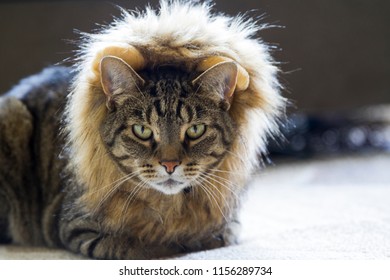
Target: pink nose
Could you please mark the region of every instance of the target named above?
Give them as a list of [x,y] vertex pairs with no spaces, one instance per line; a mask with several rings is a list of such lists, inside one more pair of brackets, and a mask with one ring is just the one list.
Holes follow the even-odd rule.
[[160,164],[165,167],[165,169],[168,174],[172,174],[175,170],[176,167],[180,165],[181,162],[177,161],[161,161]]

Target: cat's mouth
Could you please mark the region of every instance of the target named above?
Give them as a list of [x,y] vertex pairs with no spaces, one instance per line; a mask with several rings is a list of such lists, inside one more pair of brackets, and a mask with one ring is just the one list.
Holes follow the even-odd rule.
[[157,182],[151,183],[151,185],[154,189],[159,191],[163,193],[168,195],[172,195],[176,194],[180,192],[185,188],[188,187],[188,183],[172,179],[173,178],[170,178],[166,180],[161,182]]
[[177,181],[172,179],[168,179],[168,180],[158,183],[157,184],[161,186],[168,187],[175,187],[183,184],[183,182]]

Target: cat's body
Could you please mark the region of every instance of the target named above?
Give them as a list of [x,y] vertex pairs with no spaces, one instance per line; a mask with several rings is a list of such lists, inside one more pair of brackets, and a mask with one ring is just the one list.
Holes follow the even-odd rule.
[[57,225],[53,218],[60,208],[56,204],[61,192],[63,185],[61,177],[67,162],[59,156],[65,141],[60,133],[60,123],[65,104],[71,77],[69,69],[63,68],[51,68],[24,80],[11,91],[0,98],[0,183],[0,206],[3,210],[1,214],[2,221],[0,234],[2,242],[11,241],[17,244],[30,245],[54,245],[57,241],[52,238],[59,235],[52,232],[56,230]]
[[97,35],[90,35],[85,42],[74,80],[67,69],[54,68],[22,83],[0,99],[0,164],[0,239],[17,243],[61,247],[95,258],[152,258],[190,251],[215,248],[236,242],[238,227],[237,214],[239,198],[258,159],[258,153],[264,152],[268,134],[276,131],[275,121],[284,105],[284,99],[279,95],[276,77],[277,70],[262,43],[250,37],[257,28],[253,23],[210,14],[208,6],[162,1],[159,15],[150,10],[141,16],[124,13],[124,19]]

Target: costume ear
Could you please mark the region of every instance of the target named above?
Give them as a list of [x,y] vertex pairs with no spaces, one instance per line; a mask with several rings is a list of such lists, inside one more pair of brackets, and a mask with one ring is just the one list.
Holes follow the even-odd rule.
[[202,72],[221,62],[235,62],[238,70],[237,79],[236,91],[243,91],[247,89],[249,85],[250,78],[248,72],[239,64],[230,58],[222,56],[210,56],[203,60],[198,64],[197,69],[198,71]]
[[193,85],[198,85],[199,87],[203,87],[206,92],[215,93],[215,92],[219,94],[219,96],[230,104],[237,84],[238,70],[237,66],[235,62],[229,61],[231,62],[222,62],[215,65],[211,67],[204,72],[192,81]]
[[136,73],[134,69],[123,60],[117,57],[113,56],[106,56],[101,59],[100,64],[100,75],[101,83],[102,87],[107,99],[106,103],[108,108],[111,109],[115,103],[115,97],[119,96],[121,93],[128,92],[138,91],[140,86],[141,86],[145,83],[143,79]]

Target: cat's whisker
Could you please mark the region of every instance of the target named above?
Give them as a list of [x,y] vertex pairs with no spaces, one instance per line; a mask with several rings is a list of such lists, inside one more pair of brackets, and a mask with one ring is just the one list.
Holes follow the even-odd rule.
[[203,176],[202,180],[199,185],[201,188],[206,194],[210,201],[215,203],[216,206],[219,210],[221,214],[227,223],[228,221],[228,220],[224,213],[215,196],[215,193],[211,191],[212,190],[206,187],[208,186],[204,185],[203,186],[203,182],[209,184],[205,178]]
[[[204,183],[202,182],[203,183],[199,184],[200,189],[204,191],[203,192],[207,195],[206,196],[210,202],[212,206],[214,203],[219,210],[219,207],[217,201],[216,202],[215,198],[212,198],[210,192],[206,186],[202,184]],[[219,211],[220,211],[223,216],[222,210],[221,212],[221,208]]]
[[[205,181],[207,184],[218,192],[224,201],[224,204],[228,207],[229,213],[231,210],[229,205],[231,204],[227,201],[226,197],[212,181],[211,183],[212,178],[204,177],[203,177]],[[231,191],[230,189],[227,190]],[[231,192],[234,194],[236,193]]]
[[213,168],[211,168],[207,170],[215,172],[225,173],[233,175],[242,175],[242,172],[240,171],[238,171],[224,170]]
[[[229,185],[233,187],[239,188],[239,186],[226,178],[218,175],[214,173],[205,173],[208,175],[214,177],[223,181]],[[216,173],[218,173],[217,171]]]
[[133,202],[134,201],[136,196],[146,184],[146,182],[142,181],[135,186],[129,194],[124,204],[123,205],[121,213],[122,213],[121,224],[123,225],[125,224],[125,220],[126,214],[130,206]]
[[207,191],[205,185],[204,187],[202,183],[201,183],[197,186],[199,186],[200,190],[202,190],[205,194],[207,198],[210,202],[212,205],[214,202],[211,198],[208,192]]
[[240,162],[245,163],[242,156],[240,156],[237,154],[229,150],[226,150],[227,153],[233,156],[239,160]]
[[210,201],[214,201],[215,204],[218,209],[226,222],[228,222],[228,220],[219,204],[216,198],[215,199],[215,194],[209,189],[205,186],[202,186],[202,189],[206,192],[204,193],[208,194],[208,197]]
[[96,213],[108,198],[113,194],[114,194],[117,189],[125,182],[137,175],[137,172],[133,172],[103,187],[102,187],[95,191],[90,193],[96,193],[94,192],[100,191],[107,188],[111,186],[113,186],[113,188],[108,191],[101,199],[98,204],[93,211],[93,213]]
[[[120,184],[121,184],[130,179],[134,177],[140,173],[138,171],[134,171],[134,172],[127,174],[120,178],[112,182],[111,183],[99,188],[95,190],[90,192],[92,194],[100,191],[104,189],[112,186],[115,185],[120,182]],[[122,181],[124,182],[121,182]]]
[[[239,196],[238,195],[232,188],[233,187],[238,187],[232,183],[224,178],[216,175],[214,174],[203,174],[207,179],[211,180],[216,183],[220,185],[222,187],[226,189],[233,194],[236,199],[239,200]],[[225,179],[226,183],[222,182],[223,179],[224,181]],[[230,184],[230,186],[228,185],[226,184]],[[213,175],[214,177],[214,178],[212,177]]]
[[133,191],[131,192],[130,197],[129,203],[124,212],[124,213],[127,212],[128,208],[135,200],[136,195],[139,194],[139,193],[146,184],[147,186],[147,182],[142,181],[135,186]]

